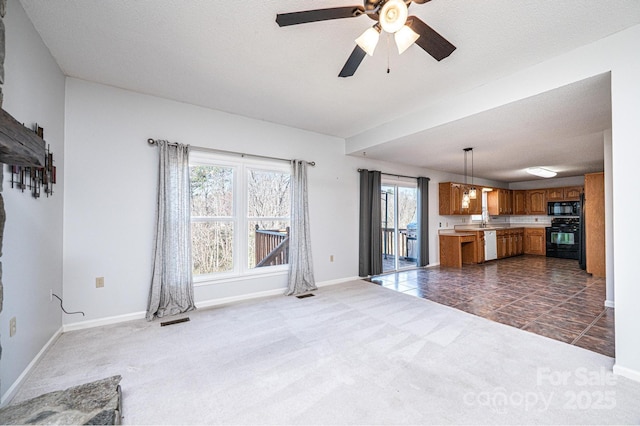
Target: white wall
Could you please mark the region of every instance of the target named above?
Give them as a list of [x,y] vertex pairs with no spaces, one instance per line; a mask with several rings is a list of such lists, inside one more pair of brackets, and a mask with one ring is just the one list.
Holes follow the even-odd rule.
[[532,181],[514,182],[509,184],[509,189],[516,190],[538,189],[545,188],[550,188],[568,186],[584,186],[584,176],[575,176],[573,177],[541,179],[530,180]]
[[[101,319],[145,311],[150,280],[155,211],[157,168],[157,148],[148,145],[147,138],[166,139],[198,146],[285,158],[298,158],[317,162],[316,166],[309,169],[309,200],[315,277],[319,283],[356,277],[358,273],[358,168],[376,169],[389,173],[430,177],[430,218],[438,215],[437,183],[447,177],[440,173],[344,155],[344,140],[114,88],[69,78],[66,93],[66,144],[64,242],[64,275],[66,303],[69,309],[86,311],[86,318],[65,317],[65,323]],[[284,274],[265,278],[248,279],[197,286],[195,290],[196,304],[207,303],[211,300],[283,288],[286,282]],[[430,263],[437,262],[437,223],[433,223],[430,239]],[[105,277],[105,288],[95,288],[95,277]]]
[[[54,187],[54,196],[35,199],[27,192],[23,193],[10,187],[11,176],[4,165],[3,193],[7,217],[5,228],[2,259],[3,266],[4,304],[0,319],[0,341],[2,348],[0,393],[4,404],[10,396],[18,378],[29,364],[61,326],[61,312],[59,306],[49,300],[49,289],[62,296],[62,223],[64,187],[64,153],[63,149],[64,131],[64,77],[36,32],[17,0],[9,0],[4,21],[6,30],[6,49],[4,97],[3,108],[18,120],[29,126],[36,122],[43,128],[46,142],[50,144],[58,174],[58,182]],[[17,332],[14,337],[9,337],[9,320],[16,316]]]
[[637,116],[640,109],[640,40],[640,25],[617,35],[610,44],[601,47],[612,51],[615,55],[612,74],[612,173],[613,195],[613,246],[615,257],[614,265],[616,361],[614,371],[634,378],[640,381],[640,342],[638,329],[640,324],[640,285],[638,285],[637,252],[638,231],[635,225],[637,221],[635,213],[640,207],[640,198],[627,196],[636,187],[634,178],[637,173],[637,160],[640,155],[640,121]]
[[615,263],[613,237],[613,194],[612,151],[612,133],[611,130],[604,132],[604,171],[605,211],[605,224],[606,230],[605,235],[606,257],[605,261],[606,269],[606,296],[605,305],[611,307],[615,307],[615,274],[614,267]]

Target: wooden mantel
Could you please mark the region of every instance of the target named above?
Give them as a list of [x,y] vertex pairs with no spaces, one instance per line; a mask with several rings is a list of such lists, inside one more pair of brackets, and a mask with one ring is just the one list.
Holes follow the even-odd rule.
[[0,108],[0,163],[15,165],[32,166],[44,166],[45,162],[45,141],[34,132],[25,127],[4,110]]

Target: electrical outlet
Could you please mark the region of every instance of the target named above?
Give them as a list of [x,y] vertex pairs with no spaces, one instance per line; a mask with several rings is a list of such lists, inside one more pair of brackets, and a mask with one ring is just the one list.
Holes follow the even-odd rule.
[[334,255],[330,255],[330,262],[333,262],[334,260]]
[[50,301],[50,303],[53,299],[53,291],[54,290],[50,289],[49,297]]
[[16,333],[16,317],[14,317],[10,319],[10,337],[13,337]]
[[104,277],[97,277],[96,280],[96,288],[103,288],[104,286]]

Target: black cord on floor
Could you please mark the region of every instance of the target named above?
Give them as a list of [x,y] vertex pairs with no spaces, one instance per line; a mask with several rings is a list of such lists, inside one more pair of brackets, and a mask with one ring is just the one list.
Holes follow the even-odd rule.
[[60,306],[62,310],[65,314],[77,314],[79,313],[85,316],[85,313],[81,311],[75,312],[67,312],[64,308],[62,304],[62,299],[58,296],[56,294],[52,293],[52,296],[56,297],[60,302]]

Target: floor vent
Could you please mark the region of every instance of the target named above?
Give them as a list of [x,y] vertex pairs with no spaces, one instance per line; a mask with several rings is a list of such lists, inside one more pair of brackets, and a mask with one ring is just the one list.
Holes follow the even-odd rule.
[[160,326],[166,326],[184,322],[186,322],[190,321],[190,319],[189,317],[185,317],[185,318],[178,319],[169,321],[161,322]]
[[308,294],[307,294],[296,296],[298,299],[309,298],[307,297],[312,297],[315,295],[310,293]]

